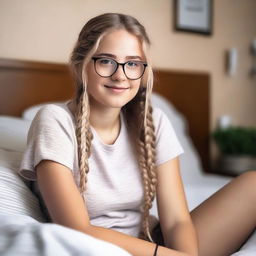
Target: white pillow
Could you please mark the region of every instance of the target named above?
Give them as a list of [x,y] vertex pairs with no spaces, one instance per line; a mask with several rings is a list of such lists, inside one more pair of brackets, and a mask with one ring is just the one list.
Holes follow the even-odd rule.
[[19,168],[22,160],[23,154],[23,152],[22,152],[7,150],[0,148],[0,166],[7,167],[5,168],[10,168],[14,170],[18,171]]
[[38,200],[34,194],[30,190],[20,177],[15,170],[10,169],[0,165],[0,214],[6,214],[10,215],[10,214],[31,216],[33,218],[41,222],[45,222],[45,218],[44,218],[40,208]]
[[48,102],[40,104],[35,105],[28,108],[24,110],[22,114],[22,118],[25,120],[32,121],[34,118],[37,112],[44,106],[48,104],[60,104],[65,102],[67,101],[62,101],[64,102]]
[[0,148],[13,151],[24,152],[26,148],[26,145],[27,135],[31,122],[29,121],[24,120],[20,118],[8,116],[0,116]]
[[153,106],[157,107],[164,111],[166,115],[167,115],[173,126],[176,133],[182,133],[187,131],[187,122],[184,116],[179,112],[176,109],[167,99],[160,95],[154,92],[155,93],[152,93],[151,101]]

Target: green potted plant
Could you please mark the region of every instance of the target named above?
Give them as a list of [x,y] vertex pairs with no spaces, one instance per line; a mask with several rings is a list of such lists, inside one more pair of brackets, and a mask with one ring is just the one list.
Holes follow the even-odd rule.
[[219,149],[221,154],[219,163],[218,167],[222,172],[235,174],[239,174],[247,170],[256,169],[256,127],[239,127],[231,126],[227,128],[218,128],[212,133],[213,138],[217,145]]

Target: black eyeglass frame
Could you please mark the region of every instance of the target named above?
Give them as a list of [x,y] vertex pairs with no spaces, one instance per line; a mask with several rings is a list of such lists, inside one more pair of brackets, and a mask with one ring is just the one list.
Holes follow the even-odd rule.
[[[93,57],[91,58],[94,62],[94,68],[96,73],[100,76],[106,78],[110,77],[114,75],[118,69],[119,65],[121,65],[124,73],[127,79],[132,80],[137,80],[139,79],[144,75],[146,67],[148,66],[148,64],[144,62],[139,61],[135,61],[133,62],[138,62],[142,64],[143,64],[144,68],[142,73],[140,77],[133,79],[129,78],[126,74],[124,66],[128,63],[132,61],[123,62],[125,63],[120,63],[115,60],[110,58],[100,57]],[[98,73],[96,67],[96,61],[99,59],[108,59],[116,63],[116,67],[112,74],[108,76],[103,76]]]

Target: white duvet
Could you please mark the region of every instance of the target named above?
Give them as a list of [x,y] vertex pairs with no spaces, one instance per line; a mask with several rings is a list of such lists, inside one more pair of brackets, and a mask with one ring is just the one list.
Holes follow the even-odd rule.
[[0,213],[0,256],[69,256],[73,255],[80,256],[98,256],[102,255],[111,256],[125,256],[132,255],[121,248],[115,245],[95,238],[80,232],[55,224],[43,224],[38,222],[31,217],[19,215],[6,215]]

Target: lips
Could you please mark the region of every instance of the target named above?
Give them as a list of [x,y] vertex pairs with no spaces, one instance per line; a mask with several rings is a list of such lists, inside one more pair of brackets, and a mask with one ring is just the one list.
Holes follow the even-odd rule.
[[113,86],[105,85],[103,86],[110,89],[123,90],[129,89],[129,87],[123,87]]
[[109,85],[104,85],[104,86],[110,93],[115,94],[120,94],[125,92],[130,88],[128,87],[115,86]]

